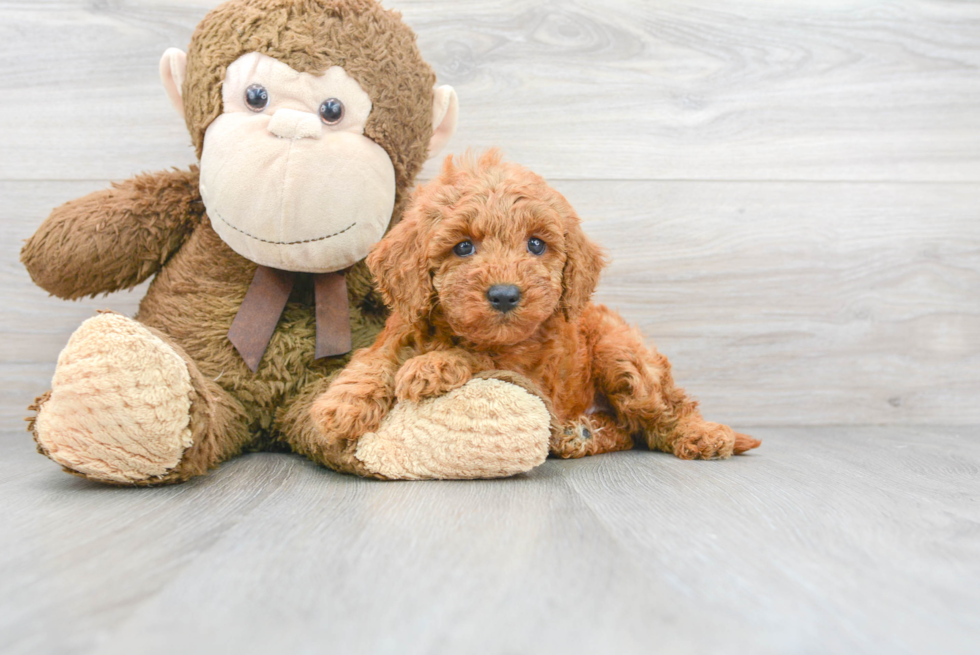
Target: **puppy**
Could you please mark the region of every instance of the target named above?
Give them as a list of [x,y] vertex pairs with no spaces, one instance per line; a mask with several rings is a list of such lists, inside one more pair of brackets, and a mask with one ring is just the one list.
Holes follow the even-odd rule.
[[517,165],[503,162],[499,153],[492,149],[477,160],[448,158],[438,179],[417,191],[404,218],[374,249],[366,260],[392,313],[376,344],[358,352],[311,409],[315,423],[328,438],[354,443],[361,435],[375,431],[395,401],[418,401],[452,391],[483,371],[502,370],[518,373],[531,381],[550,402],[554,423],[550,446],[552,454],[567,458],[631,449],[635,439],[684,459],[721,459],[757,447],[761,442],[724,425],[705,421],[691,398],[674,383],[668,359],[643,343],[642,336],[611,309],[589,302],[604,263],[602,251],[583,234],[578,216],[564,198],[537,175]]

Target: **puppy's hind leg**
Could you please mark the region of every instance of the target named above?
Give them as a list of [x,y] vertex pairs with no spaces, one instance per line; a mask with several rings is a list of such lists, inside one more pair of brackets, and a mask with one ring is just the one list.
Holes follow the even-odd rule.
[[634,445],[633,439],[628,431],[618,424],[615,418],[604,412],[581,416],[578,420],[566,425],[551,438],[550,451],[552,455],[562,458],[578,458],[586,456],[632,449]]
[[735,432],[726,425],[705,421],[698,409],[696,402],[674,383],[669,362],[663,355],[646,346],[639,332],[625,323],[617,314],[602,306],[596,306],[589,318],[594,324],[598,337],[594,352],[597,379],[618,417],[631,433],[643,432],[650,447],[672,453],[681,459],[723,459],[759,446],[761,442],[746,435]]

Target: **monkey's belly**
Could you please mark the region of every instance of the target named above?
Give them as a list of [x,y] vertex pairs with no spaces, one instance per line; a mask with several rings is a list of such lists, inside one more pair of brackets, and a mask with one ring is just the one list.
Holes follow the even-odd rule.
[[[253,429],[264,432],[272,431],[276,411],[307,385],[340,369],[349,361],[350,354],[315,360],[316,327],[311,279],[300,276],[257,370],[252,373],[228,338],[228,331],[240,307],[255,270],[255,265],[231,251],[208,226],[202,225],[156,277],[141,304],[137,319],[169,336],[197,365],[200,371],[242,402],[254,421]],[[383,326],[383,317],[365,315],[355,301],[350,307],[353,349],[370,346]],[[202,279],[200,271],[208,271],[210,276]]]

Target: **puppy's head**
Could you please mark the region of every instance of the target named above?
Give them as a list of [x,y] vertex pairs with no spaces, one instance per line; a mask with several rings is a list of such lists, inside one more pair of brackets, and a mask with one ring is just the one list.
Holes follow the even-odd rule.
[[603,263],[603,252],[582,232],[580,220],[563,196],[548,186],[541,177],[517,165],[502,162],[499,152],[493,149],[476,160],[467,156],[457,161],[447,158],[439,178],[417,190],[405,217],[375,248],[366,260],[388,305],[410,322],[443,317],[453,332],[480,346],[511,346],[531,336],[544,321],[559,311],[571,319],[584,308],[596,286]]

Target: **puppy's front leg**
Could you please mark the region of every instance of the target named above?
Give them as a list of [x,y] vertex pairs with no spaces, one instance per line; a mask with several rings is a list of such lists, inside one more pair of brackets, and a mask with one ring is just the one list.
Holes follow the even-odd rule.
[[432,351],[408,359],[396,373],[394,383],[395,395],[399,401],[412,401],[417,402],[425,398],[439,396],[462,386],[470,380],[475,373],[492,368],[492,363],[485,357],[454,348],[449,350]]
[[587,319],[595,322],[600,337],[594,351],[596,371],[601,387],[620,419],[625,422],[630,432],[643,432],[650,447],[672,453],[681,459],[717,459],[729,457],[759,446],[761,442],[747,435],[735,432],[726,425],[706,421],[699,412],[696,402],[674,383],[669,362],[663,355],[647,347],[638,331],[626,324],[621,317],[604,306],[593,307]]
[[311,416],[322,434],[330,443],[337,443],[343,440],[353,441],[378,428],[394,403],[394,381],[398,363],[386,347],[357,351],[344,370],[339,373],[327,390],[315,400],[310,410]]

